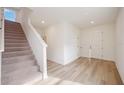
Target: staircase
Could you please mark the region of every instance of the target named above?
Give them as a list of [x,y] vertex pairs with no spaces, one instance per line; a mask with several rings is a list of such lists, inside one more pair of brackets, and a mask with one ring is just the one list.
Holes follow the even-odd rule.
[[5,20],[5,50],[2,55],[2,84],[5,85],[11,85],[26,84],[30,84],[39,79],[42,79],[42,75],[37,64],[34,56],[26,38],[20,23],[9,21]]

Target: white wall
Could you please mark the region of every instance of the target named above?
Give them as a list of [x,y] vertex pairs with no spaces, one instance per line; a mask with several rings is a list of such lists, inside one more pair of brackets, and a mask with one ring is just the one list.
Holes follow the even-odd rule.
[[47,37],[48,51],[47,55],[48,53],[48,59],[52,61],[56,62],[63,65],[67,64],[71,62],[79,57],[79,32],[80,32],[79,29],[78,29],[73,25],[65,22],[61,22],[63,23],[56,24],[49,27],[45,30],[46,35]]
[[16,12],[16,22],[22,23],[23,18],[22,13],[23,15],[23,10],[21,9],[19,10],[15,10]]
[[63,24],[65,25],[64,28],[64,64],[67,64],[75,60],[80,57],[80,41],[79,43],[80,39],[80,29],[79,29],[75,26],[71,24],[67,23]]
[[[104,24],[106,25],[101,25],[94,27],[82,30],[81,33],[81,56],[83,57],[87,57],[92,56],[90,57],[102,59],[115,61],[115,24]],[[102,40],[103,42],[103,43],[101,42]],[[102,34],[103,32],[103,36]],[[92,50],[89,50],[90,49]]]
[[47,39],[48,48],[47,49],[47,54],[48,60],[50,60],[56,62],[60,64],[63,64],[64,60],[64,53],[63,55],[64,51],[64,39],[63,35],[64,37],[63,25],[61,24],[57,24],[53,25],[47,28],[45,31]]
[[[80,56],[85,57],[89,57],[89,46],[92,45],[92,51],[91,56],[94,58],[96,58],[108,60],[115,61],[115,24],[109,24],[101,25],[94,27],[82,30],[82,31],[75,26],[69,23],[59,23],[61,24],[56,24],[49,27],[45,30],[45,32],[47,36],[48,52],[47,51],[48,57],[49,61],[50,60],[64,65],[69,63],[80,57]],[[103,43],[101,43],[102,37],[101,31],[102,33],[103,31]],[[103,51],[102,51],[101,47],[103,44]],[[80,46],[82,47],[81,50],[81,54],[80,51]]]
[[116,50],[117,48],[116,55],[116,61],[117,67],[123,81],[124,83],[124,8],[122,8],[117,19],[117,24],[116,28],[117,26],[116,33]]
[[40,34],[40,35],[43,39],[45,32],[44,34],[44,30],[36,27],[34,26],[39,34]]

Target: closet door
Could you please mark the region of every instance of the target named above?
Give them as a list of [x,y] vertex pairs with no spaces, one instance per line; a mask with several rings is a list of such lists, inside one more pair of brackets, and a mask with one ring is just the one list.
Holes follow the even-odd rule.
[[92,31],[88,31],[82,32],[81,37],[81,53],[82,57],[95,58],[97,58],[102,59],[103,55],[103,32],[98,30],[94,30]]
[[102,59],[103,55],[103,32],[99,31],[95,31],[91,32],[92,34],[90,42],[90,48],[88,49],[91,49],[91,55],[93,58],[97,58]]

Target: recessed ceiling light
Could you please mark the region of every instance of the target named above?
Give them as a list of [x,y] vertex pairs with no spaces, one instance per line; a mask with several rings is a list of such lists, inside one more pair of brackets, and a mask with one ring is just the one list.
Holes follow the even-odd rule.
[[90,21],[91,24],[94,24],[94,21]]
[[43,20],[40,22],[43,24],[46,22]]

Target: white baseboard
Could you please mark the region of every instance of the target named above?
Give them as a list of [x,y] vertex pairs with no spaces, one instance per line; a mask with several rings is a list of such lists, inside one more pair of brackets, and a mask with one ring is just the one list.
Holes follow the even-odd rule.
[[81,57],[79,56],[72,58],[66,61],[64,61],[64,65],[66,65],[74,61],[79,58]]

